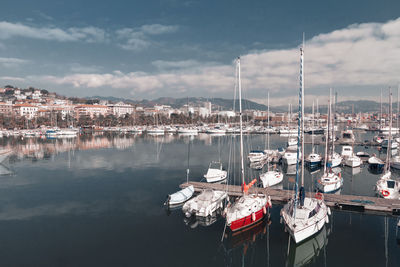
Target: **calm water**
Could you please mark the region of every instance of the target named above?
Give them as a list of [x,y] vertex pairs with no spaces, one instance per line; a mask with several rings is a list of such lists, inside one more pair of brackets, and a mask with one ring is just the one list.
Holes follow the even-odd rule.
[[[212,218],[207,221],[186,220],[180,209],[166,210],[163,205],[167,194],[175,192],[179,184],[185,182],[188,146],[190,141],[190,180],[200,181],[211,160],[221,159],[227,169],[229,162],[238,162],[238,156],[229,158],[229,151],[238,152],[237,137],[200,135],[196,137],[168,136],[123,136],[89,136],[73,140],[64,140],[2,139],[2,145],[14,147],[18,154],[0,166],[0,231],[0,265],[5,266],[303,266],[400,266],[400,247],[397,238],[396,218],[338,211],[334,211],[329,224],[317,236],[297,246],[289,238],[280,221],[279,212],[282,206],[274,205],[271,212],[271,221],[263,223],[241,235],[228,237],[221,242],[225,221],[221,218]],[[344,182],[342,194],[374,195],[373,186],[378,178],[376,174],[371,174],[366,166],[356,171],[342,167]],[[245,136],[247,151],[252,148],[264,148],[264,136]],[[313,179],[317,179],[322,172],[311,174],[306,171],[306,190],[313,190]],[[283,145],[287,138],[271,135],[271,147],[276,148]],[[285,175],[283,188],[293,188],[293,175]],[[378,152],[372,148],[356,147],[356,151]],[[247,176],[256,177],[259,172],[247,169]],[[367,139],[373,136],[364,134],[360,138]],[[318,150],[323,153],[323,146]]]

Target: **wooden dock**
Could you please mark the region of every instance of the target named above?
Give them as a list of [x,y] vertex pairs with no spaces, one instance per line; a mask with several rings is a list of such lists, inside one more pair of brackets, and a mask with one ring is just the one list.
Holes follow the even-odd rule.
[[[370,213],[381,215],[391,215],[396,216],[400,215],[400,200],[395,200],[364,196],[327,194],[324,194],[325,203],[330,207],[334,209]],[[241,186],[234,185],[218,184],[199,182],[191,182],[180,185],[181,189],[193,184],[196,192],[200,192],[205,189],[211,189],[215,190],[228,191],[229,196],[242,196]],[[263,193],[271,197],[272,202],[277,203],[285,203],[293,197],[293,190],[262,188],[252,187],[249,191],[249,193]],[[315,194],[307,191],[306,195],[310,197]]]

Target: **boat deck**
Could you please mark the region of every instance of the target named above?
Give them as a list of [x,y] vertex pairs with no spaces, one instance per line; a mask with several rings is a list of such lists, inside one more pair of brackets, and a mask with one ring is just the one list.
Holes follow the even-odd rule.
[[[400,215],[400,200],[395,200],[364,196],[348,195],[324,194],[325,203],[330,207],[341,210],[370,213],[382,215],[393,215],[397,216]],[[199,182],[188,182],[180,185],[181,189],[189,185],[193,185],[196,192],[200,192],[205,189],[219,190],[223,191],[227,190],[229,196],[242,196],[241,186],[235,185],[218,184]],[[272,201],[276,203],[286,203],[289,199],[293,197],[293,190],[251,187],[248,193],[262,193],[270,196]],[[306,195],[310,197],[315,194],[307,191]]]

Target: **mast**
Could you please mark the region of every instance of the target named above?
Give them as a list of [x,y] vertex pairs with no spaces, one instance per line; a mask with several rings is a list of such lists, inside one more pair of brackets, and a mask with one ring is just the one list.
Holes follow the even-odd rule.
[[190,168],[189,170],[190,163],[189,158],[190,160],[190,139],[189,137],[188,146],[188,153],[187,157],[188,155],[187,164],[187,168],[186,172],[187,178],[186,176],[187,180],[187,184],[189,180],[189,176]]
[[[300,49],[300,82],[299,99],[298,120],[298,135],[297,139],[298,143],[297,148],[296,172],[295,188],[294,207],[293,217],[296,218],[296,211],[298,200],[298,194],[299,188],[298,190],[299,178],[299,171],[300,149],[300,145],[299,145],[302,140],[301,135],[302,118],[303,114],[302,115],[303,107],[302,108],[303,101],[303,93],[304,89],[303,80],[304,76],[303,75],[303,53],[304,39],[304,35],[303,38],[303,45]],[[301,173],[302,179],[302,187],[303,185],[304,174],[303,172]],[[303,160],[301,165],[302,171],[303,169]],[[302,150],[304,145],[302,141]],[[302,155],[303,159],[304,155]]]
[[390,154],[392,149],[391,148],[392,129],[392,96],[391,89],[389,86],[389,114],[390,118],[389,123],[389,134],[387,151],[386,164],[386,172],[390,171]]
[[304,32],[303,35],[303,44],[301,50],[301,70],[300,77],[301,97],[301,127],[300,131],[301,137],[300,135],[301,145],[301,186],[303,189],[304,185],[304,135],[304,48],[305,44],[304,39]]
[[312,109],[312,119],[313,117],[312,124],[312,154],[314,154],[314,132],[315,122],[314,107],[314,102],[313,100]]
[[[270,144],[270,138],[269,127],[270,123],[269,118],[269,92],[268,90],[267,97],[267,114],[268,112],[267,119],[267,148],[269,154]],[[269,171],[269,157],[267,160],[267,171]]]
[[324,174],[327,173],[328,154],[328,143],[330,132],[329,130],[330,126],[330,99],[328,99],[327,116],[327,120],[326,127],[327,127],[326,131],[325,146],[324,167]]
[[243,125],[242,118],[242,111],[241,92],[241,81],[240,62],[240,58],[239,56],[237,60],[238,76],[238,81],[239,99],[239,109],[240,127],[240,148],[241,166],[241,172],[242,184],[244,185],[245,182],[244,177],[244,169],[243,150],[243,142],[242,123]]
[[380,102],[380,114],[379,129],[383,128],[382,127],[381,123],[382,121],[382,89],[381,87]]
[[331,152],[330,150],[332,165],[333,163],[334,146],[335,132],[334,126],[335,128],[334,121],[334,116],[332,108],[332,88],[330,88],[330,108],[331,126],[332,139],[331,148]]
[[397,109],[396,124],[396,132],[399,131],[399,98],[400,88],[400,84],[399,84],[397,92]]

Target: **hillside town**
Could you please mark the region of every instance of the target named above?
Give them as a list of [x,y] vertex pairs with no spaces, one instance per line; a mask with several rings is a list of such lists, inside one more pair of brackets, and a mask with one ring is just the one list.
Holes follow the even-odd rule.
[[[106,100],[90,99],[61,96],[55,93],[31,87],[26,89],[17,88],[9,85],[0,89],[0,127],[4,129],[33,129],[43,126],[48,126],[65,128],[70,127],[108,127],[142,125],[159,125],[188,124],[197,125],[203,123],[237,123],[237,113],[233,110],[222,110],[220,106],[214,105],[208,101],[193,103],[189,102],[176,109],[168,105],[145,106],[124,102],[114,102]],[[352,114],[336,113],[337,122],[350,122],[365,123],[376,121],[379,116],[378,112]],[[283,125],[296,120],[297,112],[292,113],[290,104],[287,112],[270,112],[269,117],[271,125]],[[268,111],[264,110],[245,109],[243,113],[246,122],[252,122],[256,125],[261,124],[267,120]],[[317,107],[314,117],[322,123],[326,120],[326,114],[320,114]],[[306,114],[305,120],[311,120],[312,114]]]

